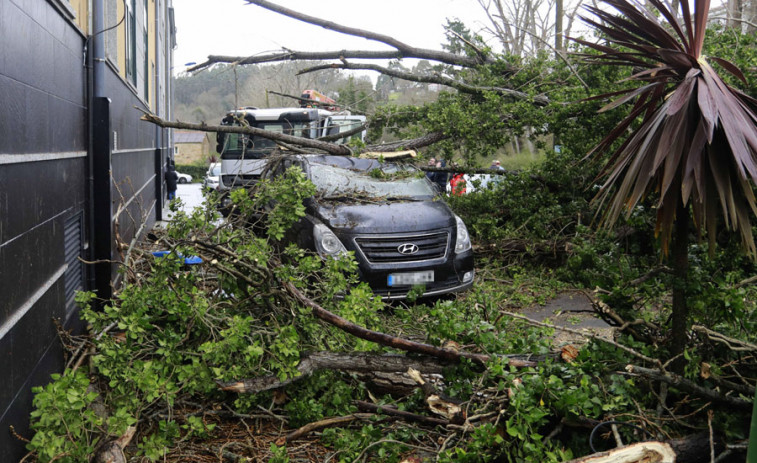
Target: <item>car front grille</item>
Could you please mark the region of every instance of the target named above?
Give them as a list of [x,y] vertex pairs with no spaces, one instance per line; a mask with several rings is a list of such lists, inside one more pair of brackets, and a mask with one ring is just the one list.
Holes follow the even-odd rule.
[[[370,263],[396,263],[425,261],[445,257],[448,247],[449,235],[447,231],[422,234],[385,237],[361,236],[354,240],[363,254]],[[407,252],[402,254],[401,250]]]

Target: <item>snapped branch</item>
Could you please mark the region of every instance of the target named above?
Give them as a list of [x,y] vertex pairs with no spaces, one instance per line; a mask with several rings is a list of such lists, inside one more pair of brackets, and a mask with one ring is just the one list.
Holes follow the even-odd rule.
[[[330,138],[324,136],[324,140],[303,138],[251,127],[232,125],[209,125],[205,123],[191,123],[165,120],[140,108],[134,107],[143,113],[141,120],[152,123],[161,127],[208,132],[237,133],[253,135],[273,140],[282,144],[286,144],[324,151],[329,154],[339,156],[349,156],[369,152],[388,152],[402,150],[413,150],[423,148],[448,137],[440,132],[433,132],[414,139],[379,145],[371,145],[359,150],[350,148],[344,145],[327,142]],[[346,137],[364,130],[364,127],[339,134],[338,138]]]
[[542,95],[532,96],[526,93],[512,89],[501,87],[479,86],[467,84],[439,74],[428,74],[422,75],[365,63],[349,63],[344,61],[341,63],[334,63],[315,66],[301,70],[297,75],[328,69],[363,70],[368,70],[375,71],[388,76],[410,81],[422,83],[432,83],[444,85],[455,89],[463,93],[470,94],[480,94],[486,92],[491,92],[511,97],[518,100],[532,100],[535,105],[540,106],[546,106],[549,102],[548,98]]
[[[453,65],[471,67],[483,64],[481,57],[473,58],[442,51],[419,48],[414,47],[397,40],[390,36],[360,29],[341,25],[330,21],[297,12],[265,0],[246,0],[247,2],[294,19],[341,33],[367,39],[385,44],[397,49],[404,57],[426,59]],[[487,58],[487,62],[491,62],[491,58]]]

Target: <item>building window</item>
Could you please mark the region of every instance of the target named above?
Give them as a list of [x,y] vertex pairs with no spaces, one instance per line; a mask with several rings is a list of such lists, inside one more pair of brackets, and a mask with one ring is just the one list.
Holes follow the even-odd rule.
[[136,88],[137,76],[137,70],[136,23],[136,0],[127,0],[124,2],[126,9],[125,15],[126,23],[126,54],[126,74],[127,80],[133,84]]

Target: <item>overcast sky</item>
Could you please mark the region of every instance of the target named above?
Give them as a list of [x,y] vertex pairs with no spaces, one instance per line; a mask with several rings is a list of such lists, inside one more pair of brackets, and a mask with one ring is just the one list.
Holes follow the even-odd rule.
[[[297,21],[254,5],[249,5],[243,0],[173,0],[176,21],[178,46],[174,53],[174,72],[182,72],[188,63],[201,63],[210,55],[248,56],[279,50],[283,47],[299,51],[316,51],[350,49],[390,49],[385,45],[338,33]],[[392,36],[410,45],[423,48],[440,49],[440,44],[445,41],[443,27],[447,18],[458,18],[476,32],[486,24],[486,17],[477,0],[273,0],[273,2],[291,9],[346,25]]]

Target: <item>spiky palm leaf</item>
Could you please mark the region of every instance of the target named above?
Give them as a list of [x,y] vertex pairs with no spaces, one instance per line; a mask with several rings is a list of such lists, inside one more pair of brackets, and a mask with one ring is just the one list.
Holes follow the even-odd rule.
[[628,79],[642,84],[624,91],[601,95],[593,98],[619,97],[601,110],[608,110],[635,99],[633,111],[592,150],[597,154],[607,150],[625,135],[634,122],[641,118],[641,123],[613,153],[601,174],[605,181],[596,199],[603,205],[608,202],[603,223],[611,226],[624,211],[628,217],[638,202],[653,190],[659,193],[656,231],[662,238],[663,251],[667,252],[678,204],[691,205],[697,230],[706,230],[713,246],[717,218],[722,217],[727,228],[739,231],[745,248],[753,256],[757,255],[751,229],[750,211],[757,213],[751,185],[757,178],[757,121],[755,100],[726,84],[709,63],[713,61],[745,83],[745,78],[738,68],[725,60],[702,56],[702,49],[710,0],[695,0],[693,22],[687,0],[681,0],[681,21],[661,0],[648,0],[659,13],[659,18],[644,7],[625,0],[603,0],[622,14],[615,15],[594,7],[587,8],[599,19],[582,18],[607,36],[609,44],[604,45],[573,39],[578,42],[599,51],[600,55],[586,56],[590,61],[633,67],[635,74]]

